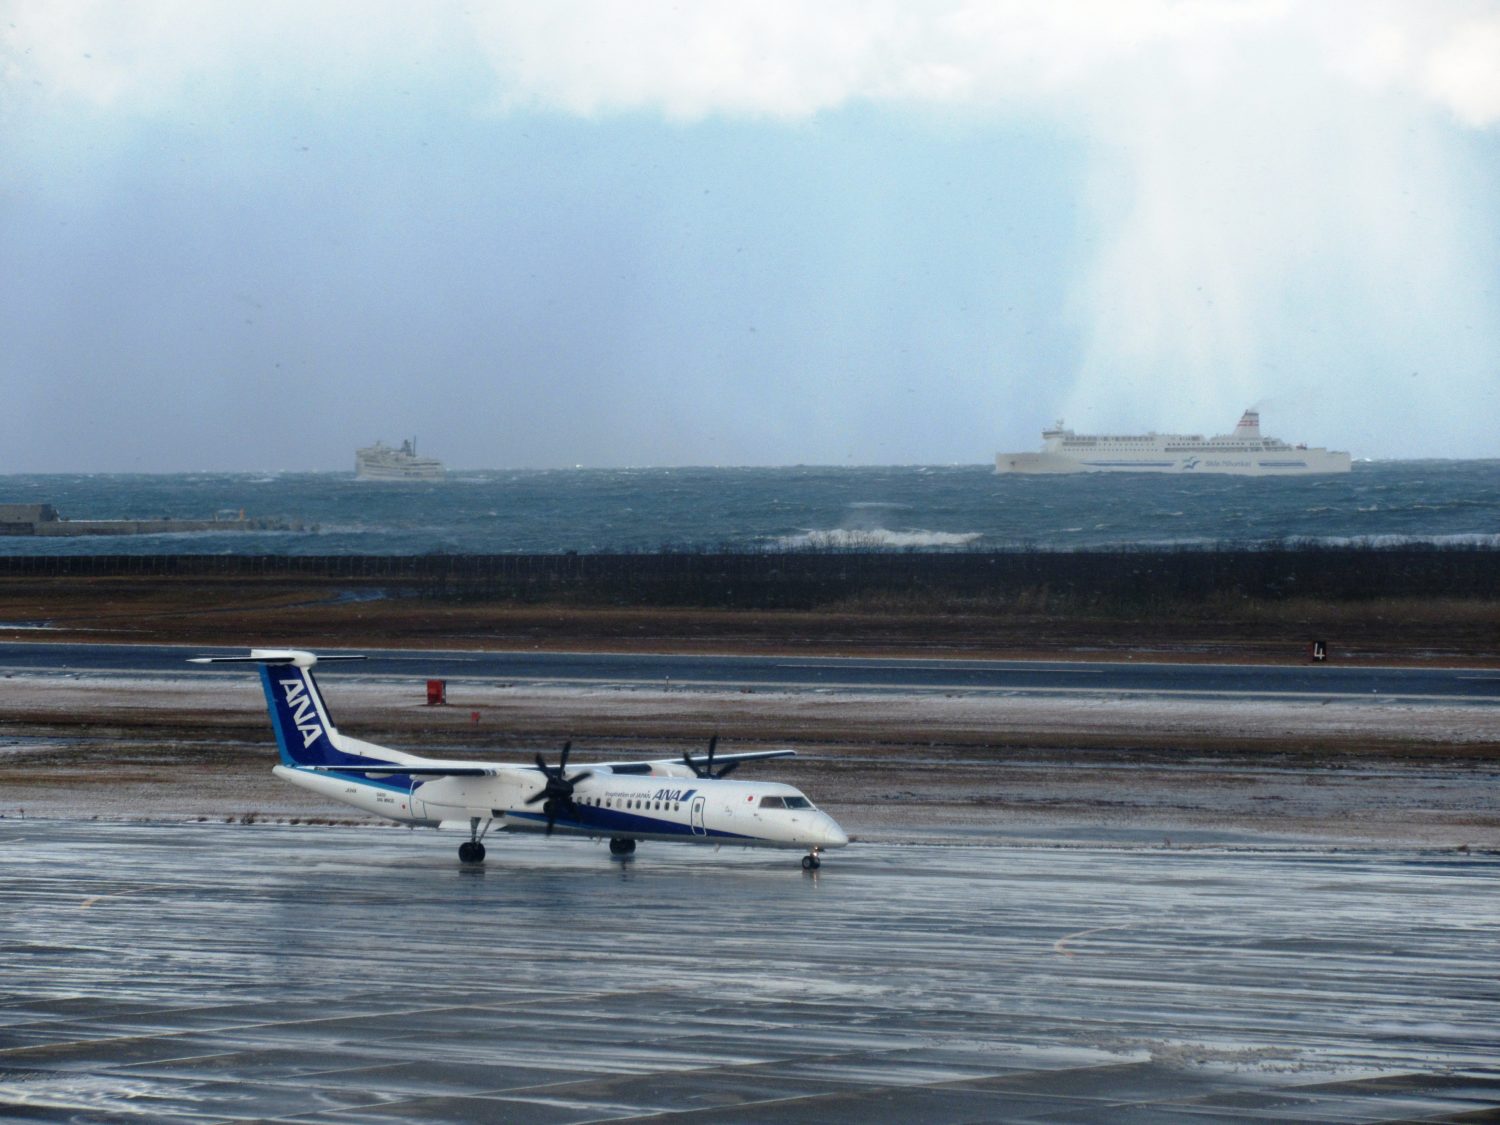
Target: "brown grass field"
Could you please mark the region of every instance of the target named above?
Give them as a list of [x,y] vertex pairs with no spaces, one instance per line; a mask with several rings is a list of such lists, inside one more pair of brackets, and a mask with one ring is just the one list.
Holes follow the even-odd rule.
[[1114,613],[936,598],[877,597],[847,600],[808,610],[705,609],[523,604],[510,601],[397,595],[348,581],[299,579],[0,579],[0,639],[220,645],[280,644],[335,647],[908,655],[1288,663],[1306,661],[1310,641],[1325,640],[1331,659],[1347,663],[1500,666],[1500,600],[1418,599],[1338,602],[1221,600],[1160,607],[1148,613]]

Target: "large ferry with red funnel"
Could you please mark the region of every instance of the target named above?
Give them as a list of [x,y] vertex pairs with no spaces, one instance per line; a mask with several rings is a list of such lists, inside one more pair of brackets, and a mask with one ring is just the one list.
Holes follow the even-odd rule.
[[1261,435],[1258,410],[1246,410],[1232,433],[1208,438],[1194,434],[1089,435],[1076,433],[1059,422],[1043,433],[1043,446],[1040,452],[1001,453],[996,456],[996,473],[1063,474],[1091,472],[1120,472],[1281,476],[1346,473],[1351,469],[1350,453],[1286,442]]

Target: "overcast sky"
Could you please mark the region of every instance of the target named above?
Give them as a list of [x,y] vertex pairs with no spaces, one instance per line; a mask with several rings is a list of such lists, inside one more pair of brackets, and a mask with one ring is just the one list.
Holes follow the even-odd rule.
[[1039,445],[1039,430],[1060,416],[1078,430],[1227,432],[1245,406],[1259,405],[1267,433],[1373,457],[1500,457],[1500,2],[1288,2],[796,0],[459,3],[0,0],[0,472],[350,469],[355,446],[410,436],[452,467],[968,463]]

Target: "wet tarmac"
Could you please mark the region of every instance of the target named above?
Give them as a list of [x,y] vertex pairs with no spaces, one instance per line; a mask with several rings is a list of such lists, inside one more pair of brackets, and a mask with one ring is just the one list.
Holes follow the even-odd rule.
[[150,824],[0,820],[0,1118],[16,1121],[580,1122],[629,1120],[743,1122],[1384,1121],[1451,1118],[1500,1107],[1500,857],[1443,853],[853,845],[810,875],[788,854],[644,846],[628,866],[609,859],[602,845],[528,838],[494,838],[484,870],[460,868],[450,834],[276,825]]

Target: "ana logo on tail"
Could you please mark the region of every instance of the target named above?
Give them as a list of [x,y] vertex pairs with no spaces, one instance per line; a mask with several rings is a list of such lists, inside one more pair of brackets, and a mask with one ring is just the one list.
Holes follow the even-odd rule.
[[303,736],[305,749],[323,735],[323,730],[317,719],[316,711],[310,695],[302,679],[286,679],[279,681],[284,690],[285,701],[292,714],[293,721]]

